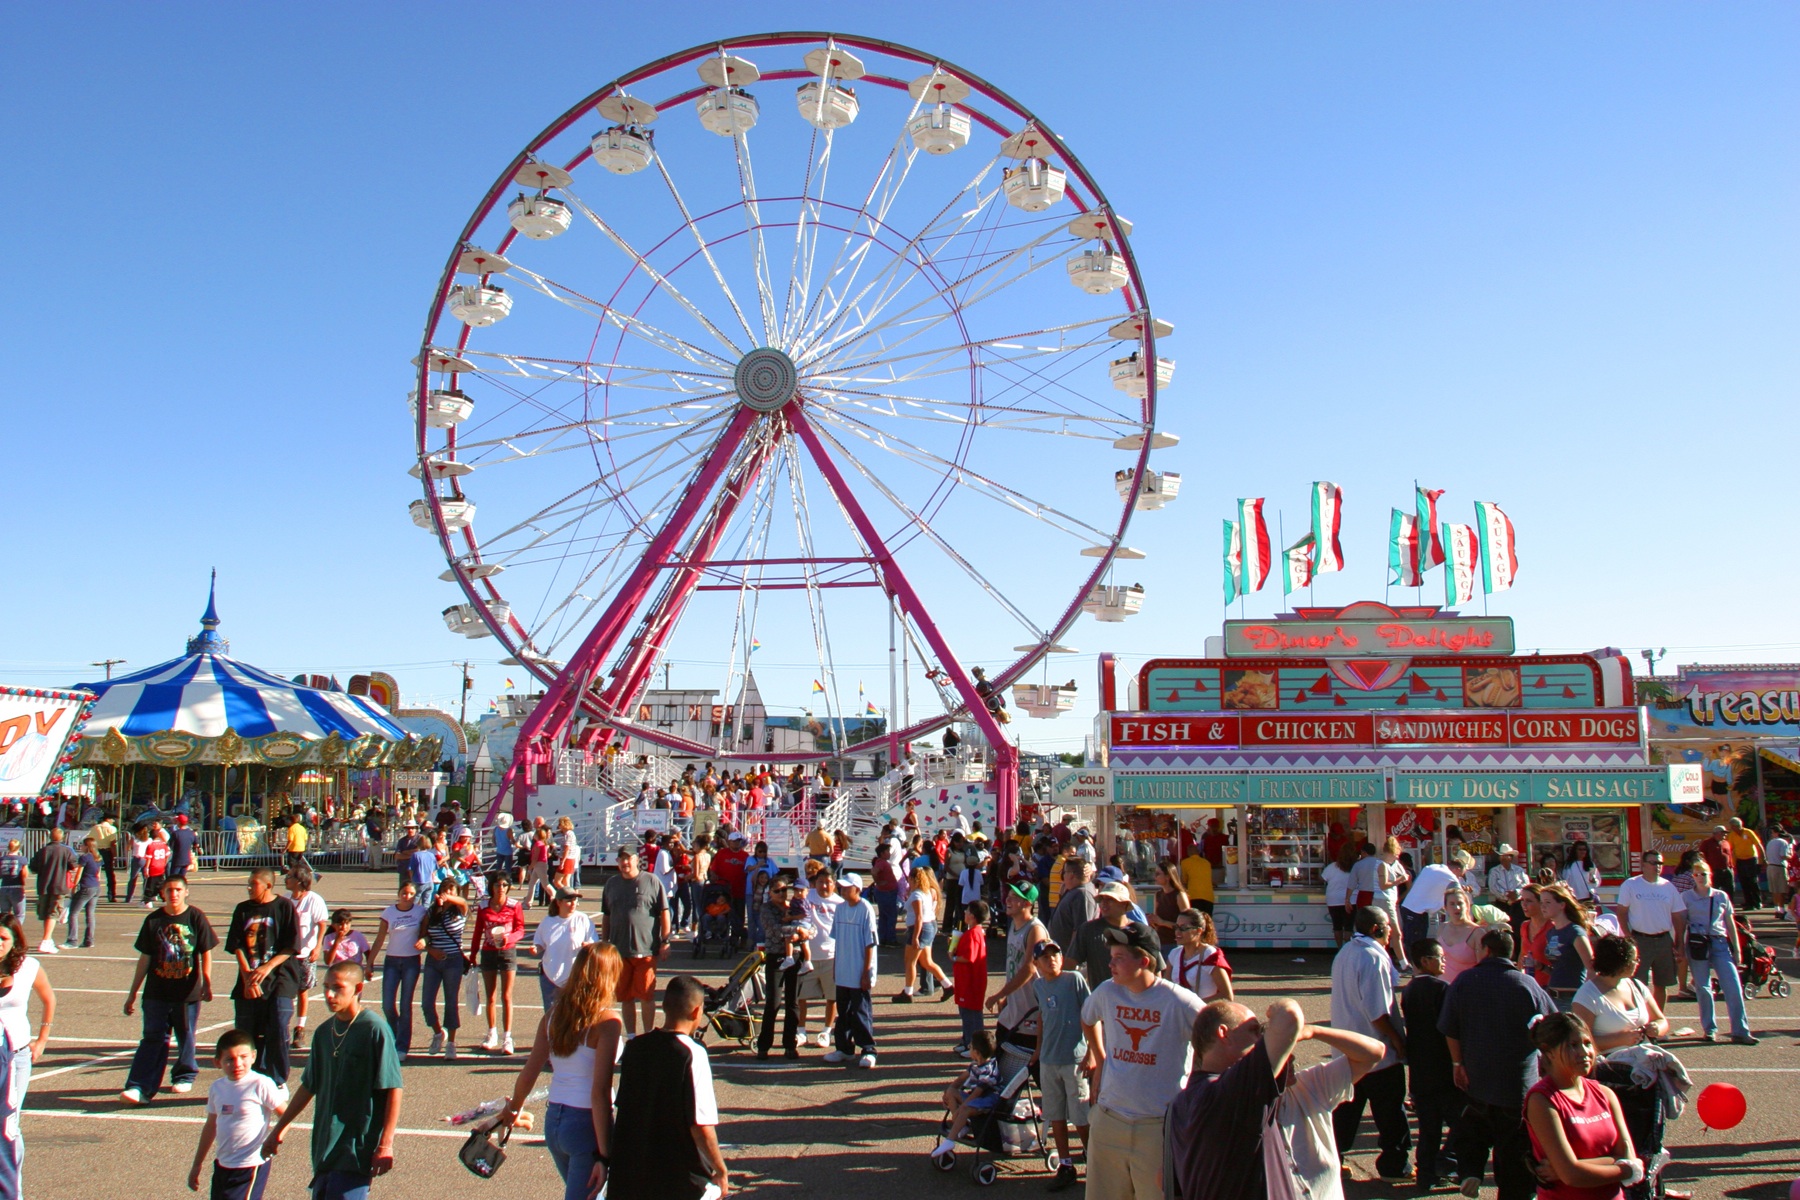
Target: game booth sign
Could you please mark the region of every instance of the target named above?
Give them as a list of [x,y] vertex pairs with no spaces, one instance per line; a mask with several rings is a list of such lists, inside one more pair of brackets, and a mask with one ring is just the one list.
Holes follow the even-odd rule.
[[89,716],[96,696],[89,692],[17,687],[0,685],[0,798],[15,800],[55,794],[60,789],[64,774],[73,761],[73,747]]
[[1674,677],[1657,678],[1646,692],[1649,743],[1652,762],[1687,765],[1700,773],[1701,794],[1697,804],[1659,815],[1650,842],[1672,859],[1709,836],[1714,826],[1736,816],[1760,830],[1777,821],[1790,829],[1800,827],[1800,664],[1682,665]]
[[1101,656],[1099,729],[1118,845],[1135,879],[1149,881],[1159,860],[1180,858],[1197,839],[1213,848],[1220,941],[1229,946],[1334,946],[1321,872],[1347,846],[1394,836],[1420,867],[1465,849],[1485,870],[1503,842],[1519,848],[1524,865],[1562,870],[1575,842],[1586,842],[1608,892],[1622,882],[1660,814],[1698,794],[1698,768],[1653,763],[1628,661],[1616,649],[1563,655],[1518,654],[1510,618],[1462,615],[1439,608],[1362,602],[1338,609],[1304,607],[1268,620],[1228,620],[1206,657],[1152,659],[1120,690],[1113,656]]

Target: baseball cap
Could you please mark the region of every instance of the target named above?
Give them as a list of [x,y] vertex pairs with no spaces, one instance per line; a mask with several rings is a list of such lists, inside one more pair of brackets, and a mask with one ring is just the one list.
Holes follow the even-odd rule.
[[1029,903],[1035,903],[1038,899],[1038,890],[1034,884],[1028,883],[1013,883],[1009,887],[1010,892]]
[[1098,896],[1110,898],[1126,903],[1131,903],[1133,899],[1131,892],[1123,883],[1117,880],[1108,880],[1100,885],[1096,890]]
[[948,809],[949,813],[961,815],[960,814],[962,810],[959,805],[953,805]]
[[578,899],[582,897],[582,893],[578,890],[562,887],[556,887],[553,892],[553,901],[560,901]]
[[1062,947],[1053,941],[1046,939],[1036,944],[1033,950],[1032,957],[1035,959],[1044,957],[1052,953],[1062,953]]
[[175,818],[176,824],[180,826],[185,826],[189,824],[189,817],[185,814],[178,814]]
[[838,882],[841,887],[861,889],[864,885],[862,877],[854,872],[847,872],[839,877]]
[[637,849],[629,843],[623,843],[617,848],[616,857],[621,859],[637,855]]
[[742,844],[747,841],[746,836],[741,832],[734,832],[728,837],[728,842],[732,844]]
[[1131,921],[1123,928],[1108,926],[1102,932],[1103,939],[1110,945],[1127,946],[1147,956],[1153,964],[1161,962],[1159,945],[1146,925]]
[[1095,876],[1097,884],[1112,881],[1124,883],[1126,878],[1122,870],[1111,864],[1098,869]]

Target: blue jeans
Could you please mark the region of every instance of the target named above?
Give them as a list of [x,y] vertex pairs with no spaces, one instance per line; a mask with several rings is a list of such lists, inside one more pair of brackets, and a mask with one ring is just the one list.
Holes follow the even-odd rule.
[[592,1110],[552,1102],[547,1106],[544,1132],[545,1144],[565,1185],[564,1200],[587,1200],[588,1182],[598,1156],[598,1145],[594,1131]]
[[[127,890],[124,897],[124,903],[131,903],[139,880],[143,878],[144,860],[133,855],[130,862]],[[145,898],[148,899],[148,884],[146,879]]]
[[[95,919],[99,888],[80,888],[72,898],[68,919],[65,945],[89,947],[94,946],[96,936]],[[78,937],[78,928],[83,931]]]
[[982,1010],[959,1008],[958,1011],[961,1022],[961,1043],[966,1047],[970,1042],[974,1035],[983,1031],[984,1027],[984,1014]]
[[1727,938],[1714,935],[1709,938],[1709,953],[1706,960],[1692,959],[1690,963],[1694,989],[1697,995],[1703,1031],[1710,1036],[1718,1029],[1712,992],[1710,976],[1716,972],[1722,986],[1734,1036],[1748,1036],[1750,1032],[1740,976]]
[[160,1090],[168,1057],[167,1036],[172,1029],[175,1034],[177,1043],[177,1060],[170,1083],[194,1082],[199,1074],[195,1040],[200,1005],[198,1001],[186,1003],[155,1000],[145,997],[142,1002],[142,1038],[135,1052],[128,1072],[126,1087],[138,1089],[147,1104]]
[[359,1173],[334,1170],[315,1175],[311,1185],[314,1200],[368,1200],[371,1176]]
[[[461,990],[467,961],[459,953],[449,953],[441,960],[425,956],[423,960],[423,981],[421,1002],[427,1025],[436,1033],[441,1029],[453,1035],[460,1027],[460,1012]],[[437,1007],[440,987],[444,995],[443,1013],[441,1023]]]
[[833,1031],[834,1047],[839,1053],[849,1056],[864,1053],[875,1054],[876,1046],[872,1017],[873,1013],[871,994],[867,989],[851,989],[840,985],[835,988],[838,1011],[837,1025]]
[[22,1167],[25,1151],[19,1115],[28,1087],[31,1069],[29,1044],[14,1045],[0,1037],[0,1064],[10,1064],[0,1068],[0,1200],[23,1200]]
[[898,893],[875,888],[870,891],[874,899],[878,912],[878,941],[884,945],[894,945],[897,941],[896,925],[899,905]]
[[540,967],[539,982],[540,994],[546,1019],[560,990],[558,986],[550,981],[542,972]]
[[251,1035],[255,1044],[256,1054],[253,1069],[280,1084],[286,1085],[290,1072],[289,1031],[295,1002],[293,996],[265,995],[255,999],[234,996],[234,1027]]
[[410,1051],[413,1028],[414,998],[422,970],[420,955],[402,956],[388,955],[382,963],[382,1012],[395,1037],[397,1053],[403,1060]]

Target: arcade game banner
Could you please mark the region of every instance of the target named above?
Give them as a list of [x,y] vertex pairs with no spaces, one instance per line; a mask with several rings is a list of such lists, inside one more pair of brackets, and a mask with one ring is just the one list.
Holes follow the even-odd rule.
[[1668,698],[1653,702],[1648,709],[1648,729],[1653,762],[1698,764],[1705,774],[1702,802],[1677,810],[1654,810],[1655,839],[1661,849],[1680,852],[1708,836],[1713,826],[1734,815],[1754,824],[1762,817],[1785,821],[1800,817],[1800,777],[1788,766],[1800,741],[1800,664],[1681,667]]
[[91,693],[0,686],[0,797],[34,797],[56,791],[70,759],[70,748],[86,720],[95,697]]

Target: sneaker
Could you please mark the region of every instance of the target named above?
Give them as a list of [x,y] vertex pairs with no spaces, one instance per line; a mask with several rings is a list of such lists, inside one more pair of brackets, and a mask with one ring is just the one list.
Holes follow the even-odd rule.
[[876,1056],[872,1053],[864,1053],[857,1061],[857,1067],[864,1069],[873,1069],[876,1065]]
[[909,1004],[913,1002],[913,995],[909,992],[904,991],[893,996],[893,1002],[899,1004]]
[[127,1087],[119,1093],[120,1101],[132,1105],[141,1105],[145,1102],[141,1091],[134,1087]]
[[304,1044],[305,1025],[295,1025],[292,1029],[290,1037],[290,1046],[295,1049],[303,1048]]
[[816,969],[810,959],[800,963],[797,974],[804,975],[812,972]]
[[822,1057],[822,1061],[833,1064],[841,1064],[849,1061],[848,1056],[839,1051],[834,1048],[827,1051]]
[[793,955],[787,955],[779,964],[779,969],[784,970],[789,969],[795,966],[796,960]]
[[78,943],[71,941],[64,941],[61,945],[62,948],[67,949],[75,949],[80,948]]
[[455,1042],[449,1042],[444,1046],[443,1055],[445,1061],[452,1062],[458,1060],[458,1050]]
[[829,1030],[822,1030],[817,1037],[817,1045],[822,1049],[829,1049],[831,1046],[831,1036]]
[[512,1034],[508,1033],[504,1035],[501,1052],[506,1055],[513,1055],[515,1052],[514,1040]]
[[482,1045],[482,1049],[492,1052],[498,1049],[500,1044],[500,1033],[497,1027],[490,1027],[485,1040]]
[[40,942],[38,949],[38,953],[43,954],[56,954],[60,952],[58,946],[52,941],[47,939]]
[[938,999],[941,1001],[948,1001],[952,999],[954,994],[953,989],[949,987],[943,987],[939,989]]
[[952,1047],[952,1053],[965,1058],[968,1053],[968,1046],[966,1042],[959,1042]]
[[1734,1035],[1729,1040],[1734,1044],[1749,1046],[1754,1046],[1759,1044],[1759,1039],[1752,1035],[1746,1034],[1744,1035]]
[[795,1060],[800,1058],[799,1049],[791,1047],[784,1050],[783,1054],[783,1058],[787,1060]]
[[170,1090],[176,1094],[188,1094],[193,1091],[194,1085],[193,1081],[184,1080],[172,1083]]
[[1478,1177],[1468,1177],[1461,1180],[1459,1187],[1460,1193],[1471,1200],[1476,1200],[1479,1196],[1482,1180]]
[[441,1054],[443,1049],[443,1035],[441,1031],[434,1031],[427,1054],[435,1056]]
[[1054,1178],[1046,1190],[1053,1192],[1060,1192],[1077,1184],[1078,1180],[1076,1169],[1072,1163],[1064,1161],[1059,1164]]

